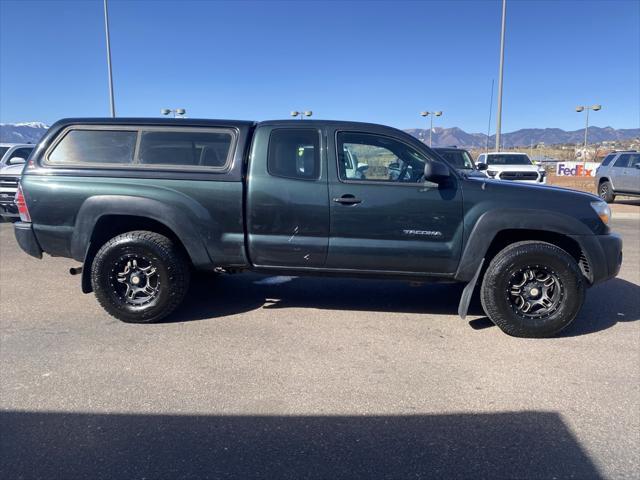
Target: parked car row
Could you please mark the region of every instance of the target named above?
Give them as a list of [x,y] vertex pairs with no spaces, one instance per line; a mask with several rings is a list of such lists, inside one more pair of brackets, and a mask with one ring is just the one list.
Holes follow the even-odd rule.
[[504,180],[537,184],[546,184],[546,172],[543,166],[534,165],[526,153],[512,152],[492,152],[481,154],[475,163],[467,150],[455,147],[437,148],[432,149],[446,160],[460,172],[475,177],[487,177],[498,180]]
[[[433,149],[462,173],[474,176],[481,175],[494,179],[536,184],[546,184],[547,177],[544,165],[535,165],[530,159],[526,153],[510,152],[493,152],[480,154],[475,164],[468,151],[454,147],[436,148]],[[609,203],[613,203],[617,195],[632,196],[640,196],[640,152],[633,150],[613,152],[606,156],[596,171],[596,190],[601,199]]]
[[18,212],[17,207],[14,202],[15,195],[22,170],[27,159],[35,147],[33,144],[22,144],[0,143],[0,216],[7,218],[18,218]]

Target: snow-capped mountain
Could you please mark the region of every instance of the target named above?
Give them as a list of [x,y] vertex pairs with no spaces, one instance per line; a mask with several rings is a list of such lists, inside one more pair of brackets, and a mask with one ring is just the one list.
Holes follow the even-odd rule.
[[0,143],[37,143],[49,127],[49,126],[41,122],[22,122],[20,123],[0,123]]

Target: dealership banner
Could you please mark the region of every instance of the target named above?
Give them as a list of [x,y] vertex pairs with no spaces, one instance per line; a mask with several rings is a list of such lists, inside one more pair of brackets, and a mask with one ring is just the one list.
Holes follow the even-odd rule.
[[595,177],[595,172],[600,163],[594,162],[559,162],[556,166],[556,176],[578,176]]

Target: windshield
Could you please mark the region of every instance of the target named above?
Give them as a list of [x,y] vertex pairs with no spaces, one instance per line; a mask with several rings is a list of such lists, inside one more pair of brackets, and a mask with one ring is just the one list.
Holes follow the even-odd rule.
[[474,169],[475,167],[472,159],[468,152],[464,150],[437,150],[439,154],[445,158],[448,162],[456,168],[461,169]]
[[487,165],[530,165],[532,164],[530,160],[527,155],[519,154],[489,154],[486,161]]
[[[6,162],[7,165],[14,165],[20,163],[20,164],[24,163],[29,156],[33,149],[33,147],[25,147],[23,148],[19,148],[13,151],[10,155]],[[21,162],[17,162],[18,157],[23,160]]]

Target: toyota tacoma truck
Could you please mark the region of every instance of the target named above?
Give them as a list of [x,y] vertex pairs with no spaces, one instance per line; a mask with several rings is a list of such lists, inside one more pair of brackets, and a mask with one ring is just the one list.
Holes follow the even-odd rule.
[[491,178],[499,180],[515,181],[521,183],[546,184],[546,173],[543,167],[534,165],[526,153],[514,152],[490,152],[479,155],[477,161],[477,168]]
[[52,126],[31,155],[22,175],[16,201],[21,220],[14,225],[17,241],[25,252],[40,259],[44,253],[83,262],[71,272],[81,274],[82,292],[92,292],[106,311],[124,322],[151,323],[169,315],[184,299],[193,270],[233,273],[251,271],[279,274],[337,275],[354,277],[456,282],[465,285],[457,310],[464,319],[473,291],[478,291],[486,315],[508,335],[528,337],[551,337],[575,320],[588,287],[617,275],[622,261],[622,239],[609,230],[610,210],[606,203],[594,195],[555,188],[466,176],[408,133],[382,125],[334,121],[239,121],[179,119],[64,119]]

